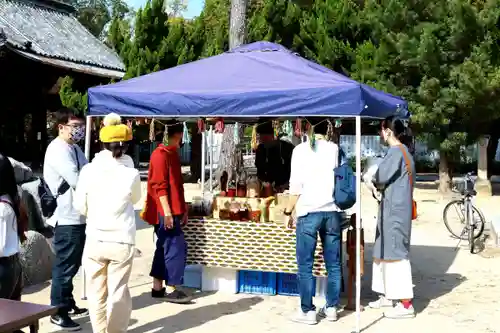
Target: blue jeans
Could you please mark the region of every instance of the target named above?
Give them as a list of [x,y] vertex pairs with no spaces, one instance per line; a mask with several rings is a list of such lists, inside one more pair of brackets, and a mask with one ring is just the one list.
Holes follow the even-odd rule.
[[173,216],[174,227],[171,229],[164,229],[164,219],[161,215],[159,224],[155,225],[155,233],[157,237],[156,248],[154,255],[150,276],[156,279],[165,281],[165,284],[171,286],[180,286],[183,284],[184,272],[186,264],[187,246],[181,226],[181,216]]
[[303,312],[314,311],[313,296],[315,286],[312,273],[317,242],[318,232],[323,246],[323,254],[328,276],[326,298],[326,307],[333,307],[338,306],[340,298],[341,286],[341,224],[340,213],[336,212],[314,212],[298,218],[296,230],[296,253],[298,269],[297,275],[301,302],[301,308]]
[[52,270],[51,305],[59,307],[59,314],[67,314],[67,312],[76,306],[73,294],[73,278],[77,273],[81,265],[86,236],[85,231],[86,225],[57,225],[54,230],[53,244],[55,255]]

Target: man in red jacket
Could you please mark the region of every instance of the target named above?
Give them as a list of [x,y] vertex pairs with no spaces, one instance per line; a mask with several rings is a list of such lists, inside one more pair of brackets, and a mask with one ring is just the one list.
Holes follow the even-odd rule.
[[[187,222],[187,211],[185,201],[180,159],[178,150],[182,144],[183,124],[173,120],[167,124],[168,144],[160,144],[152,153],[149,167],[146,205],[141,215],[144,220],[150,224],[154,225],[157,241],[150,275],[153,279],[152,298],[165,298],[168,302],[179,303],[188,303],[192,299],[176,287],[182,286],[186,260],[187,247],[181,227]],[[166,288],[162,285],[164,280]]]

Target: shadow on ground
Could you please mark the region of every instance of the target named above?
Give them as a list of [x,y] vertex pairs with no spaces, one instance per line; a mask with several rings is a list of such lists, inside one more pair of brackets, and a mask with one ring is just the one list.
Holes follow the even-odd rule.
[[[216,304],[182,311],[174,315],[163,318],[128,330],[129,333],[141,333],[149,331],[160,331],[166,333],[175,333],[191,329],[191,328],[200,326],[206,323],[220,318],[226,316],[250,310],[252,307],[264,300],[260,297],[249,297],[240,299],[234,302],[220,302]],[[134,297],[134,304],[138,303]]]
[[[419,245],[415,245],[411,247],[411,260],[414,288],[414,306],[417,312],[421,312],[426,309],[431,301],[449,293],[460,284],[465,281],[465,277],[459,274],[451,273],[446,273],[454,262],[457,252],[454,247],[427,246]],[[372,265],[372,252],[373,244],[365,244],[365,275],[362,282],[362,298],[368,300],[373,300],[377,298],[377,295],[371,291]]]
[[[151,297],[151,292],[147,291],[133,298],[133,311],[137,310],[151,306],[156,304],[167,303],[165,300],[160,299]],[[182,288],[188,295],[192,295],[192,299],[191,304],[195,303],[198,298],[204,297],[212,295],[216,293],[215,291],[201,291],[191,288],[184,287]]]

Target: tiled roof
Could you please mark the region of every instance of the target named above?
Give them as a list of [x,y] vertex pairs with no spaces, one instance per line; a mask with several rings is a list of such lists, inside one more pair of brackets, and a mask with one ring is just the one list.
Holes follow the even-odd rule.
[[48,58],[67,61],[82,65],[86,65],[123,72],[125,67],[117,54],[96,38],[79,23],[72,13],[65,10],[57,9],[24,0],[0,0],[0,34],[3,30],[8,45],[21,51]]

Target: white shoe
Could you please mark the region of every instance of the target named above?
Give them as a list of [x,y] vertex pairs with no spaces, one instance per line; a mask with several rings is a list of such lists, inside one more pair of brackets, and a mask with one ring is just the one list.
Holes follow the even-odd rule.
[[393,308],[388,310],[384,312],[384,316],[387,318],[393,319],[397,319],[414,318],[415,316],[415,311],[412,305],[408,308],[405,308],[401,302],[398,302]]
[[368,303],[368,307],[375,309],[378,309],[386,307],[392,307],[394,306],[393,301],[389,300],[383,296],[380,296],[378,300],[371,302]]
[[318,315],[323,318],[331,322],[334,322],[338,320],[338,312],[336,307],[328,307],[327,309],[326,304],[324,307],[319,310]]
[[309,311],[305,313],[300,308],[294,315],[291,319],[293,321],[299,323],[301,323],[310,325],[314,325],[318,323],[316,311]]

